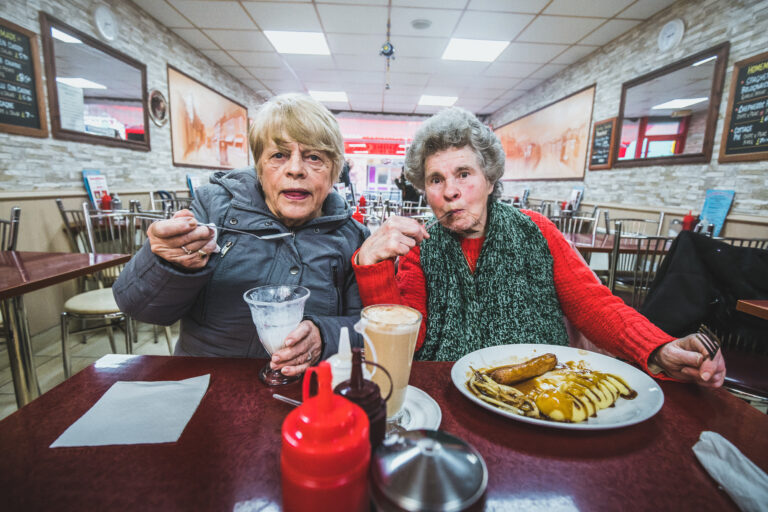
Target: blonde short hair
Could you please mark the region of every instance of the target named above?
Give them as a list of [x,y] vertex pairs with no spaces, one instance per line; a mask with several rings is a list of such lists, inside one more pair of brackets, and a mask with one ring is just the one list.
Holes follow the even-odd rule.
[[337,120],[326,107],[308,95],[295,93],[274,96],[261,106],[255,115],[249,134],[249,141],[255,164],[257,175],[261,175],[259,164],[261,155],[270,140],[278,145],[285,142],[285,136],[309,148],[322,151],[328,154],[333,163],[331,172],[332,182],[336,182],[342,169],[344,149],[343,138]]

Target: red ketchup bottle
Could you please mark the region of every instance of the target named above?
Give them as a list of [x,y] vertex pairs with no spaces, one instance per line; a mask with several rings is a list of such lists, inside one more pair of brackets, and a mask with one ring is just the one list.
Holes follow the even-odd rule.
[[101,198],[101,209],[104,210],[110,210],[112,205],[112,200],[111,196],[107,193],[105,193]]
[[[303,403],[291,412],[283,422],[281,461],[283,508],[286,512],[296,511],[367,511],[369,506],[368,484],[367,480],[370,458],[369,423],[365,410],[331,391],[331,366],[326,361],[308,369],[303,382]],[[310,397],[309,386],[313,374],[317,377],[318,387],[317,395]]]
[[692,231],[696,223],[696,218],[693,216],[691,211],[689,211],[688,214],[683,217],[682,224],[682,229],[686,231]]

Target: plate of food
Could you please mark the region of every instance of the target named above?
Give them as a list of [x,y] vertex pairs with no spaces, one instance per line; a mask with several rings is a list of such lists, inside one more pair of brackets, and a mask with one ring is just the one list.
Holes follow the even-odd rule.
[[663,405],[664,397],[660,386],[647,374],[617,359],[590,351],[564,346],[529,344],[491,346],[468,354],[452,365],[451,376],[454,384],[468,399],[493,412],[520,421],[548,427],[579,430],[595,430],[619,428],[639,423],[655,415]]

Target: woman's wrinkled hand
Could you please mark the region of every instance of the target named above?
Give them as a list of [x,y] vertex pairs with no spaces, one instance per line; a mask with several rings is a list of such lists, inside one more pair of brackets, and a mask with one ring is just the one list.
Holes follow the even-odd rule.
[[371,265],[389,259],[405,255],[425,238],[429,238],[426,228],[414,219],[403,217],[393,216],[386,220],[378,230],[364,242],[359,251],[357,263],[361,265]]
[[152,252],[161,258],[175,265],[189,269],[198,269],[203,267],[207,264],[210,254],[216,249],[215,232],[207,226],[200,225],[190,210],[183,209],[175,213],[172,219],[158,221],[150,225],[147,234]]
[[289,333],[284,341],[283,347],[272,355],[270,365],[271,369],[279,370],[286,376],[300,375],[306,371],[308,367],[320,360],[322,353],[322,339],[318,328],[311,320],[303,320],[294,330]]
[[678,339],[661,346],[654,356],[654,360],[664,371],[668,376],[685,381],[692,381],[701,386],[716,388],[722,386],[725,377],[726,369],[721,349],[711,361],[708,357],[708,352],[696,335],[690,335],[683,338]]

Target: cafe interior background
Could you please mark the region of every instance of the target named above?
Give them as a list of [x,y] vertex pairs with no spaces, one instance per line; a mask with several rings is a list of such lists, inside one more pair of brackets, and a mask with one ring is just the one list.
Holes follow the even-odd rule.
[[[459,97],[454,104],[469,109],[497,129],[594,85],[588,133],[595,122],[619,116],[622,99],[622,84],[727,42],[722,93],[714,127],[705,141],[690,137],[689,146],[709,147],[712,154],[703,161],[617,162],[609,169],[589,170],[588,151],[579,176],[548,179],[510,179],[505,182],[505,196],[520,196],[528,188],[530,201],[566,201],[575,187],[583,187],[582,209],[598,205],[615,217],[666,214],[662,234],[689,211],[700,212],[707,189],[733,190],[735,194],[722,235],[761,238],[768,237],[768,165],[765,160],[718,162],[734,64],[768,49],[768,2],[752,0],[359,0],[268,2],[160,0],[111,1],[89,0],[8,0],[0,3],[0,18],[37,35],[43,111],[48,129],[44,136],[27,136],[0,130],[0,216],[6,217],[12,206],[22,207],[19,251],[70,251],[54,198],[62,198],[66,207],[77,208],[87,197],[81,171],[94,168],[106,177],[110,192],[118,192],[124,204],[135,198],[149,208],[150,191],[167,190],[186,195],[188,174],[203,183],[215,166],[188,164],[173,143],[174,122],[144,124],[147,144],[116,146],[94,140],[65,140],[52,131],[49,61],[44,60],[40,12],[88,36],[146,68],[146,89],[124,93],[142,98],[155,89],[167,99],[173,114],[174,100],[168,86],[171,75],[190,78],[232,108],[245,107],[250,117],[265,98],[289,91],[345,91],[346,99],[325,102],[341,121],[355,190],[393,190],[408,142],[421,120],[444,107],[418,104],[422,95]],[[74,281],[28,294],[25,298],[32,335],[56,335],[63,302],[77,291]],[[322,32],[331,55],[280,54],[263,32],[284,30]],[[509,46],[492,62],[475,62],[440,59],[450,38],[510,41]],[[16,409],[7,363],[3,361],[0,386],[4,416]],[[395,47],[392,59],[382,54],[385,41]],[[35,356],[41,361],[60,361],[51,352]],[[218,155],[223,168],[237,159]],[[706,110],[697,120],[702,129],[706,123]],[[61,103],[67,88],[58,88]],[[697,124],[694,106],[690,125]],[[56,49],[68,44],[55,39]],[[230,143],[243,148],[242,138]]]

